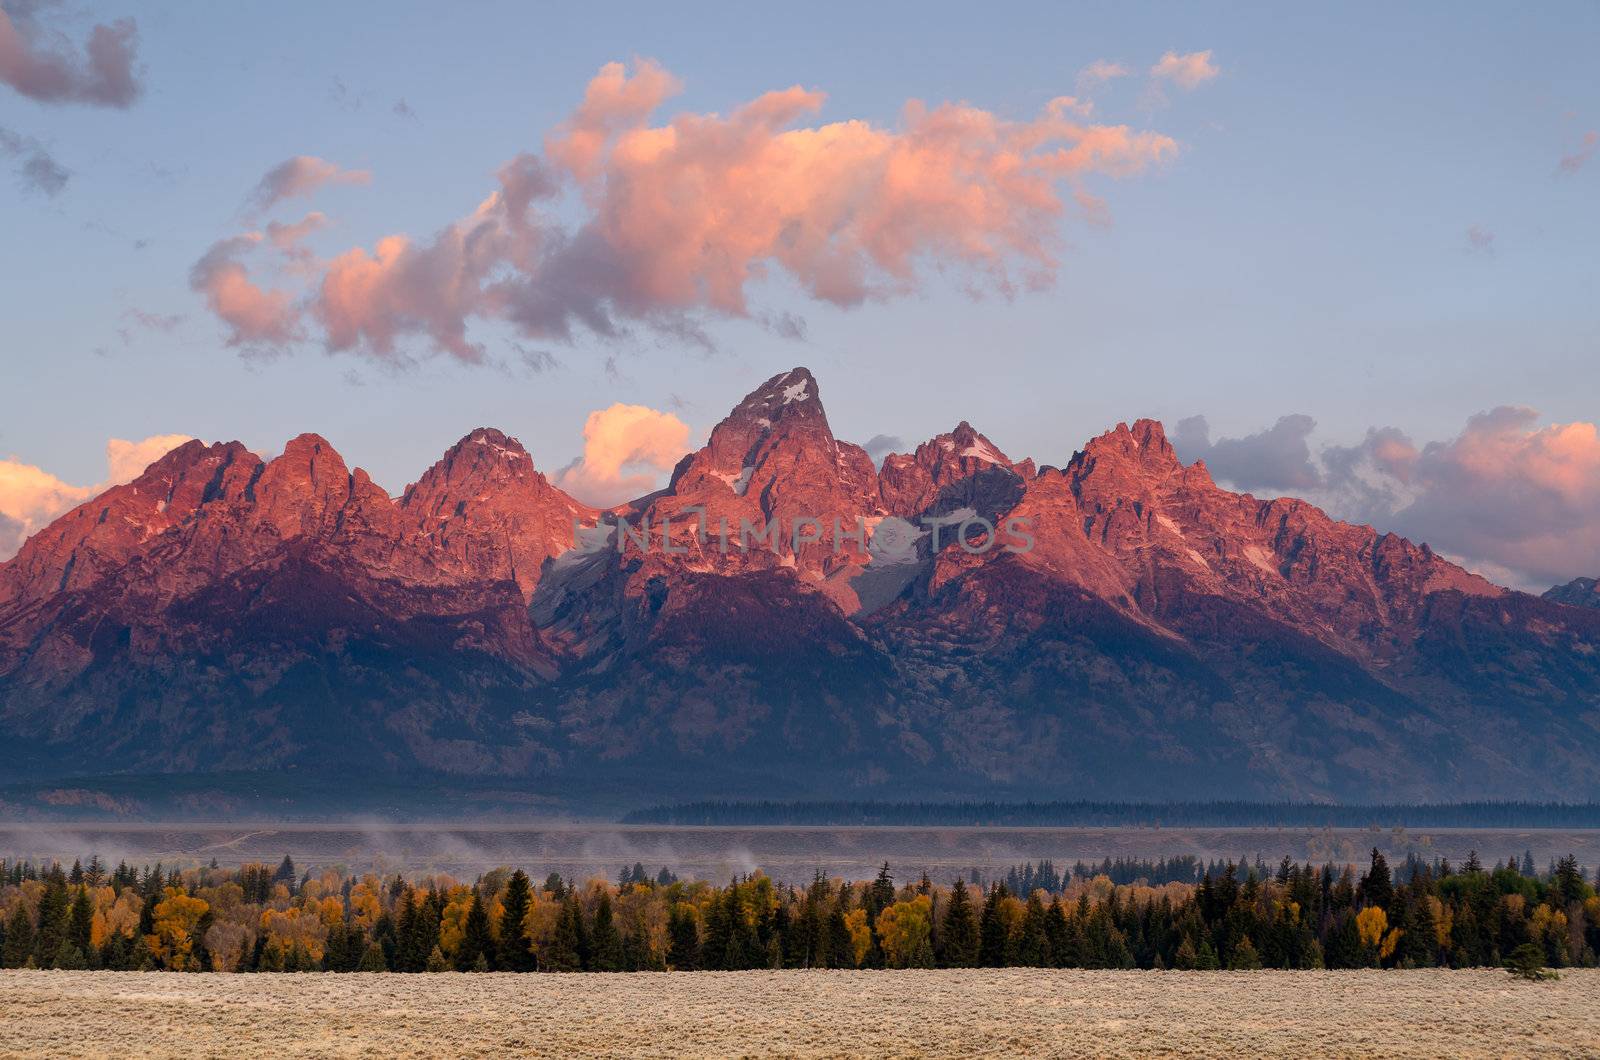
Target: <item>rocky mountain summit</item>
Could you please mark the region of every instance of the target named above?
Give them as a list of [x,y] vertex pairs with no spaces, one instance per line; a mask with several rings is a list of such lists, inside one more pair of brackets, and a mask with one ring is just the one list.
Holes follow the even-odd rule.
[[1580,577],[1562,585],[1553,587],[1541,595],[1543,599],[1573,606],[1593,608],[1600,608],[1600,579]]
[[627,789],[643,797],[929,793],[1164,798],[1594,798],[1600,791],[1600,614],[1592,580],[1534,597],[1501,588],[1396,535],[1338,522],[1301,500],[1263,500],[1219,488],[1202,463],[1183,465],[1154,420],[1118,425],[1057,464],[1015,461],[967,422],[875,467],[863,448],[833,436],[816,378],[799,367],[757,387],[676,467],[666,488],[606,513],[579,503],[548,481],[515,438],[475,429],[395,499],[315,435],[300,435],[268,462],[236,443],[188,443],[37,533],[0,571],[0,768],[22,777],[89,772],[309,771],[468,779],[543,790]]

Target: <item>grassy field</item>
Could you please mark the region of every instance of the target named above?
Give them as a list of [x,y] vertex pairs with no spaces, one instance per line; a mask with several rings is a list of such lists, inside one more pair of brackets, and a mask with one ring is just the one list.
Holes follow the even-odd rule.
[[63,972],[0,972],[0,1057],[354,1055],[413,1056],[498,1055],[587,1056],[1143,1056],[1180,1054],[1278,1056],[1579,1056],[1600,1054],[1600,970],[1569,971],[1557,983],[1524,983],[1496,971],[1183,973],[1007,970],[931,972],[773,972],[611,975],[205,975]]

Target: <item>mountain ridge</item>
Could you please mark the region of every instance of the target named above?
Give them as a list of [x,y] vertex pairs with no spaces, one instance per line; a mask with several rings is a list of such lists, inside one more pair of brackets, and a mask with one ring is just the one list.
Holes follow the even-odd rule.
[[0,725],[16,768],[47,775],[111,761],[124,770],[337,769],[562,785],[627,784],[648,798],[694,783],[693,795],[947,790],[1152,797],[1241,794],[1293,798],[1517,796],[1600,789],[1600,612],[1499,588],[1403,537],[1336,521],[1306,501],[1257,498],[1219,488],[1202,462],[1182,464],[1157,420],[1117,424],[1057,466],[1014,461],[967,422],[875,467],[863,449],[833,436],[815,377],[798,367],[753,389],[653,495],[601,512],[555,487],[514,437],[477,427],[393,499],[317,435],[300,435],[268,462],[236,443],[187,443],[43,529],[0,569]]

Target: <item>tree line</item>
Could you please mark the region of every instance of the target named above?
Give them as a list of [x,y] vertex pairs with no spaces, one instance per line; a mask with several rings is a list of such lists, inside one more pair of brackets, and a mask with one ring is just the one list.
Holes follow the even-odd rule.
[[1225,801],[1192,802],[994,801],[940,802],[812,801],[762,801],[706,801],[649,807],[625,814],[622,824],[697,826],[830,826],[915,825],[955,827],[1007,826],[1022,827],[1245,827],[1585,828],[1600,828],[1600,803],[1480,802],[1424,804],[1329,805],[1313,803]]
[[1119,883],[1100,871],[1059,873],[1050,862],[1016,867],[988,882],[897,881],[887,863],[873,880],[835,880],[820,872],[803,885],[781,883],[759,873],[737,877],[724,886],[629,866],[614,880],[569,881],[553,873],[537,884],[523,869],[495,869],[468,883],[446,875],[349,875],[335,869],[301,873],[287,856],[278,866],[107,868],[97,857],[71,867],[0,861],[0,967],[13,968],[258,972],[633,971],[837,968],[1027,967],[1183,969],[1466,967],[1498,966],[1512,958],[1553,967],[1595,965],[1600,948],[1600,898],[1582,866],[1570,855],[1539,874],[1527,855],[1485,868],[1475,854],[1460,866],[1412,859],[1396,871],[1376,848],[1364,870],[1281,861],[1273,870],[1258,862],[1207,867],[1197,881]]

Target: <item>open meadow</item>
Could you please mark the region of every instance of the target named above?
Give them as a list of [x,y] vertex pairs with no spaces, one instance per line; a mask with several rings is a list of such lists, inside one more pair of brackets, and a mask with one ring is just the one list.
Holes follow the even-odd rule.
[[1600,970],[1566,971],[1558,982],[1527,983],[1494,970],[1173,972],[1008,970],[524,975],[249,975],[8,971],[0,974],[0,1057],[474,1055],[606,1056],[1143,1056],[1180,1054],[1278,1056],[1578,1056],[1600,1054]]

